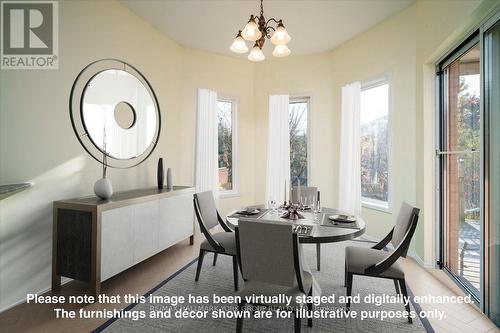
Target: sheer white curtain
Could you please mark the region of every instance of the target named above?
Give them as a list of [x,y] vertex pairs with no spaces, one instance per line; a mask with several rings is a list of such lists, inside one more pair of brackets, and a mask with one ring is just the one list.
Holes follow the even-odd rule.
[[195,186],[197,192],[212,190],[216,199],[218,196],[218,127],[217,104],[217,92],[206,89],[198,89],[197,119],[196,150]]
[[267,162],[266,185],[266,202],[272,199],[281,204],[285,199],[285,193],[289,193],[289,189],[290,177],[290,150],[289,127],[289,95],[272,95],[269,99],[269,116],[268,139]]
[[360,113],[361,91],[361,86],[360,82],[353,82],[342,87],[341,133],[339,167],[339,209],[347,213],[357,215],[361,215],[361,186],[360,155]]

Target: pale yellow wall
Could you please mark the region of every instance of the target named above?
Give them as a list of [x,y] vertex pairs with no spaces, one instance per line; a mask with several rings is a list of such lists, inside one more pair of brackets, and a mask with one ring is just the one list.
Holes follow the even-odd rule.
[[[166,165],[173,168],[175,184],[189,184],[193,183],[196,98],[196,89],[204,86],[239,98],[239,148],[240,196],[220,200],[223,213],[239,206],[263,202],[265,189],[268,95],[278,93],[311,97],[311,184],[320,186],[324,206],[335,206],[337,202],[337,185],[339,154],[340,90],[343,84],[357,80],[366,80],[386,73],[390,74],[392,91],[391,112],[393,145],[392,158],[393,214],[364,209],[363,216],[368,223],[367,234],[380,237],[393,225],[396,212],[402,199],[418,205],[425,211],[415,241],[418,255],[430,261],[427,252],[434,242],[433,234],[427,234],[435,225],[432,215],[433,186],[432,179],[433,118],[432,61],[464,31],[464,22],[472,23],[471,10],[477,7],[479,1],[421,1],[332,51],[314,55],[267,61],[254,65],[245,60],[224,57],[182,47],[166,37],[120,4],[113,1],[75,1],[60,3],[60,68],[52,71],[0,71],[0,183],[35,181],[35,187],[0,202],[0,310],[22,299],[27,292],[37,292],[49,287],[51,244],[51,201],[59,199],[91,194],[93,184],[101,175],[100,165],[86,154],[75,137],[70,125],[68,109],[69,90],[78,72],[88,63],[99,58],[114,57],[125,60],[136,66],[150,81],[159,99],[163,122],[162,134],[156,151],[143,165],[129,170],[108,170],[116,191],[154,185],[157,159],[161,156],[166,158]],[[444,19],[438,12],[447,12]]]
[[[267,139],[267,110],[268,96],[275,93],[308,94],[312,95],[311,116],[311,183],[320,187],[324,197],[323,204],[335,206],[337,202],[337,184],[339,156],[339,130],[341,99],[341,87],[347,83],[358,80],[364,81],[388,73],[391,78],[392,165],[391,169],[392,191],[392,214],[364,208],[363,216],[367,223],[367,235],[380,237],[388,231],[395,222],[397,212],[402,201],[406,201],[421,208],[420,220],[412,247],[416,254],[429,266],[435,262],[434,252],[436,223],[435,216],[434,153],[435,110],[434,63],[489,12],[498,2],[493,0],[437,1],[426,1],[422,0],[330,52],[308,56],[266,61],[255,66],[256,141],[261,148]],[[264,199],[265,185],[266,151],[256,148],[256,182],[255,195],[258,202]]]
[[310,137],[310,185],[319,187],[322,194],[322,204],[327,205],[335,204],[335,192],[334,187],[335,175],[333,170],[336,166],[335,159],[336,155],[332,153],[332,149],[337,149],[336,144],[337,140],[336,135],[338,128],[333,107],[333,79],[329,52],[315,55],[266,61],[255,66],[255,115],[256,119],[255,136],[255,155],[256,159],[255,178],[255,193],[257,202],[265,202],[265,194],[268,126],[268,105],[269,95],[276,94],[288,94],[292,96],[311,96],[310,124],[311,128]]
[[390,112],[389,117],[391,136],[390,177],[390,186],[392,193],[392,205],[390,213],[364,208],[362,214],[367,224],[367,234],[371,236],[382,237],[388,232],[395,222],[400,205],[404,201],[415,204],[415,89],[415,8],[412,6],[387,20],[332,52],[333,75],[336,79],[334,94],[335,98],[335,109],[340,115],[341,101],[341,86],[353,81],[365,81],[384,74],[388,74],[390,78]]
[[180,150],[176,158],[181,164],[182,179],[189,183],[194,183],[194,179],[196,114],[191,111],[196,110],[197,94],[197,88],[208,88],[214,90],[223,95],[236,98],[238,103],[238,136],[237,140],[239,157],[237,163],[239,175],[239,195],[227,198],[222,197],[219,204],[221,215],[242,206],[254,204],[254,178],[255,160],[253,139],[254,135],[253,65],[249,61],[219,56],[199,50],[185,49],[183,55],[183,67],[182,90],[183,107],[181,111],[181,121],[178,127],[182,129],[179,137],[181,141],[177,144]]
[[112,57],[122,59],[136,66],[150,81],[158,97],[164,123],[158,147],[151,157],[139,167],[127,170],[110,169],[108,174],[116,191],[155,184],[155,169],[158,156],[167,157],[167,165],[174,165],[174,173],[179,167],[174,158],[176,136],[179,130],[175,125],[176,113],[181,107],[181,91],[177,84],[182,78],[181,67],[182,48],[166,38],[117,2],[59,2],[59,70],[1,70],[0,75],[1,92],[0,101],[0,180],[2,184],[31,181],[35,183],[33,188],[0,201],[0,310],[24,298],[27,292],[38,292],[50,286],[52,234],[52,201],[56,200],[91,194],[94,182],[101,176],[101,167],[81,147],[72,129],[69,116],[68,103],[71,86],[75,78],[82,68],[95,59]]
[[[312,95],[310,115],[311,127],[310,184],[319,187],[322,193],[322,205],[336,207],[338,198],[338,171],[341,160],[339,153],[341,97],[341,87],[349,82],[369,80],[384,74],[390,74],[392,91],[391,112],[392,134],[394,138],[392,145],[393,212],[397,212],[402,200],[415,204],[415,10],[414,5],[331,52],[314,55],[267,61],[256,65],[255,75],[256,123],[256,199],[263,201],[265,192],[266,150],[258,147],[266,147],[267,137],[268,95],[278,93],[297,95]],[[369,209],[363,209],[363,216],[367,223],[367,235],[381,237],[389,231],[395,220],[395,215]]]
[[158,97],[162,119],[162,130],[157,148],[147,161],[137,167],[125,170],[109,169],[108,174],[116,191],[156,185],[156,165],[159,157],[164,157],[166,166],[173,168],[174,182],[180,185],[193,185],[196,88],[205,87],[236,95],[240,98],[240,134],[241,174],[241,196],[234,198],[221,200],[221,208],[225,211],[254,201],[253,182],[253,149],[252,140],[254,133],[252,64],[247,61],[213,55],[184,48],[171,40],[116,1],[60,1],[59,6],[59,35],[60,61],[58,70],[0,70],[0,184],[31,181],[36,184],[33,188],[0,201],[0,310],[24,298],[27,292],[40,292],[50,286],[52,234],[52,201],[93,194],[93,184],[101,175],[101,166],[85,152],[74,135],[69,118],[68,101],[72,83],[82,68],[94,60],[113,57],[126,61],[138,68],[150,82]]

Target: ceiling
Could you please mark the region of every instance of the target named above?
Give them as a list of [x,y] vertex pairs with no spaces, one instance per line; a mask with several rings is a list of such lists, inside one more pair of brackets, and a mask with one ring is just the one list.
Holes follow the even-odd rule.
[[[289,47],[294,55],[303,55],[330,50],[336,47],[394,14],[411,5],[414,0],[311,0],[307,1],[273,0],[264,0],[264,15],[267,20],[271,17],[282,19],[287,30],[292,37]],[[121,0],[121,3],[174,40],[184,46],[237,57],[246,57],[246,54],[240,55],[233,54],[228,48],[239,29],[243,29],[251,14],[258,14],[260,10],[259,0],[181,0],[153,1]],[[268,57],[273,50],[268,39],[264,47],[264,52]]]

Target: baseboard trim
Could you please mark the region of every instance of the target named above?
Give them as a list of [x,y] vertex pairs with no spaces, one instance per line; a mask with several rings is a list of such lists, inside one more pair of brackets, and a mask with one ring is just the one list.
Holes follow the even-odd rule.
[[426,262],[413,250],[409,250],[408,252],[408,256],[414,259],[421,267],[426,268],[435,268],[433,264],[431,263]]
[[[17,301],[10,305],[8,305],[0,309],[0,314],[14,307],[26,302],[26,297],[23,298]],[[49,286],[37,292],[34,293],[36,294],[43,294],[51,290],[52,288]],[[73,280],[73,279],[62,277],[61,280],[61,286]]]

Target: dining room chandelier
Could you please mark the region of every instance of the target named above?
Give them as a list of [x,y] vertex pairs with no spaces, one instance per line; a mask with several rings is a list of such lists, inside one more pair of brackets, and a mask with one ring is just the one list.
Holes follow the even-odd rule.
[[[248,55],[248,60],[255,62],[263,61],[265,57],[262,51],[266,38],[270,39],[271,43],[275,45],[272,55],[276,57],[287,57],[291,52],[287,45],[290,42],[291,38],[285,28],[281,19],[271,18],[267,20],[265,19],[263,11],[263,0],[260,0],[260,15],[251,15],[249,20],[243,30],[239,30],[230,48],[231,51],[239,54],[248,52],[246,41],[254,42],[254,44]],[[277,24],[277,27],[270,26],[271,22]]]

